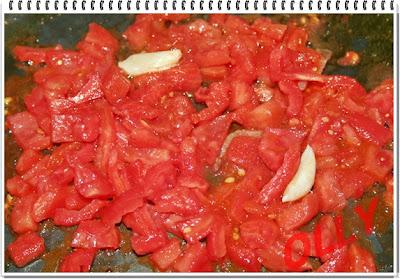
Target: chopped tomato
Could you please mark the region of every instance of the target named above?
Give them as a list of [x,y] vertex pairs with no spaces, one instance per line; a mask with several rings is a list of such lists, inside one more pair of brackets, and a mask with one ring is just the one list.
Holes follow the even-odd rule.
[[64,257],[60,264],[59,269],[57,269],[61,272],[86,272],[90,271],[91,266],[97,251],[96,249],[92,248],[87,249],[81,248],[77,248],[71,253]]
[[198,242],[194,243],[196,244],[186,245],[182,253],[175,262],[173,266],[173,270],[180,272],[197,272],[206,271],[202,269],[208,261],[207,252],[205,245]]
[[42,156],[38,151],[30,149],[25,149],[19,158],[16,165],[16,169],[19,174],[23,174],[39,161],[42,157]]
[[[46,48],[14,47],[13,54],[32,78],[17,85],[33,87],[24,97],[26,109],[7,117],[6,125],[22,152],[16,163],[16,173],[6,175],[6,220],[18,238],[7,248],[11,259],[20,268],[35,259],[44,251],[43,240],[35,233],[46,221],[75,230],[71,240],[64,243],[69,253],[62,258],[58,270],[68,272],[89,272],[98,250],[121,248],[119,225],[125,228],[129,245],[137,255],[147,255],[153,268],[160,271],[207,272],[231,268],[246,271],[294,272],[305,271],[344,272],[377,271],[374,255],[353,241],[355,236],[348,238],[340,235],[346,214],[342,214],[348,200],[361,198],[376,183],[385,183],[386,190],[381,197],[387,205],[393,207],[393,163],[394,101],[393,80],[387,80],[368,93],[358,81],[348,76],[322,74],[330,56],[330,50],[315,49],[310,45],[307,30],[315,25],[313,17],[304,29],[293,22],[277,23],[267,16],[250,18],[220,14],[201,18],[187,14],[139,14],[121,35],[126,44],[118,39],[118,34],[91,22],[87,32],[73,49],[65,49],[60,45]],[[149,58],[136,64],[148,64],[143,74],[128,76],[119,66],[121,57],[131,56]],[[308,162],[301,156],[306,145],[315,155],[315,171],[303,166]],[[282,202],[282,194],[297,185],[291,181],[305,183],[290,202]],[[322,263],[318,269],[312,257]]]
[[165,270],[172,265],[174,261],[178,258],[181,253],[181,245],[179,240],[175,238],[172,238],[167,245],[156,251],[150,256],[150,260],[161,270]]
[[54,224],[59,225],[66,226],[70,226],[78,224],[84,220],[89,220],[93,218],[98,211],[102,208],[107,205],[107,201],[97,200],[92,200],[91,202],[79,210],[60,208],[55,209],[53,220]]
[[376,268],[374,258],[372,254],[367,250],[356,243],[352,243],[349,247],[348,252],[348,267],[350,272],[376,272]]
[[38,229],[38,225],[34,218],[33,209],[33,205],[37,198],[37,194],[33,192],[25,196],[23,196],[17,199],[12,209],[10,218],[11,220],[10,225],[14,232],[21,234],[30,231],[35,231]]
[[79,165],[75,166],[75,187],[80,194],[84,197],[89,198],[107,198],[112,196],[113,192],[113,188],[111,184],[105,176],[97,169],[91,165],[87,164],[85,165]]
[[19,113],[7,117],[7,121],[8,125],[14,136],[19,146],[25,149],[41,150],[50,147],[51,143],[49,137],[45,135],[43,131],[39,127],[37,122],[33,115],[26,111]]
[[18,267],[22,267],[34,260],[42,254],[45,250],[45,246],[44,239],[34,232],[28,232],[21,235],[15,240],[7,247],[8,254],[12,260]]
[[6,181],[6,188],[7,192],[16,197],[22,197],[27,195],[32,192],[34,188],[29,184],[23,180],[20,176],[14,176]]
[[167,244],[167,238],[168,240],[166,233],[163,231],[153,231],[144,235],[136,235],[134,234],[131,238],[131,245],[136,254],[141,255],[143,255],[154,252]]
[[318,213],[319,209],[319,202],[318,197],[315,193],[311,193],[298,201],[294,202],[288,207],[284,209],[278,214],[277,218],[277,222],[281,228],[286,229],[284,230],[290,231],[295,229],[308,222]]
[[118,229],[116,227],[107,225],[103,223],[99,220],[88,220],[86,221],[81,221],[74,233],[71,245],[71,247],[78,248],[93,248],[104,249],[108,248],[115,249],[119,247],[120,238]]

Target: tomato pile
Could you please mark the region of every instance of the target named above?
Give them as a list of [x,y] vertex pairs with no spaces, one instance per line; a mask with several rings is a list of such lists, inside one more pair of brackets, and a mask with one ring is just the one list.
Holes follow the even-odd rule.
[[[26,110],[7,117],[6,125],[23,151],[16,164],[17,175],[7,180],[6,189],[13,198],[8,222],[18,237],[7,248],[9,257],[18,266],[24,266],[45,252],[44,240],[38,233],[39,223],[50,218],[57,226],[76,226],[68,255],[60,260],[59,271],[89,271],[96,253],[101,249],[118,249],[120,245],[120,223],[129,229],[132,250],[138,255],[147,255],[157,271],[204,271],[227,270],[232,265],[238,270],[258,272],[264,268],[269,271],[375,271],[374,255],[356,242],[339,246],[333,216],[346,206],[348,200],[358,198],[376,182],[386,184],[388,194],[393,190],[393,154],[390,148],[393,140],[393,81],[387,80],[369,93],[354,79],[344,76],[329,76],[321,74],[327,59],[322,51],[315,50],[307,46],[307,32],[293,23],[287,25],[274,23],[268,17],[260,17],[249,23],[239,16],[227,15],[209,15],[207,20],[183,15],[138,15],[120,39],[96,23],[89,24],[89,31],[73,50],[67,50],[59,45],[47,48],[15,47],[14,54],[17,60],[30,63],[34,69],[35,88],[25,97]],[[183,55],[177,66],[161,71],[130,77],[116,65],[122,40],[126,40],[132,53],[179,49]],[[323,255],[316,255],[314,238],[310,237],[311,250],[294,247],[290,252],[292,257],[306,256],[307,260],[300,266],[289,265],[285,253],[287,240],[318,214],[323,216],[317,222],[322,231],[323,245],[334,244],[334,250]],[[311,146],[316,158],[316,175],[312,190],[296,201],[282,202],[282,194],[299,167],[301,155],[307,145]],[[318,257],[319,265],[312,265],[307,257]],[[387,203],[391,203],[393,196],[385,195]]]

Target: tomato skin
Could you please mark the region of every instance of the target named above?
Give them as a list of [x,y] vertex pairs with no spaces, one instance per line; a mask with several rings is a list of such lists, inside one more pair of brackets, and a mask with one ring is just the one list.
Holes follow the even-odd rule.
[[34,188],[29,184],[23,180],[20,176],[14,176],[14,177],[7,179],[6,186],[6,188],[7,192],[13,196],[18,197],[22,197],[27,195],[32,192]]
[[348,266],[349,272],[376,272],[375,260],[374,259],[373,255],[367,250],[356,243],[353,243],[349,246],[348,251]]
[[38,257],[45,251],[45,246],[44,239],[34,232],[28,232],[21,235],[8,246],[7,249],[8,254],[13,262],[19,267],[23,267],[24,266]]
[[64,257],[60,264],[58,271],[63,272],[86,272],[90,271],[91,265],[95,257],[97,250],[92,248],[87,249],[77,248],[71,253]]
[[180,241],[175,238],[171,238],[173,239],[170,239],[168,244],[156,251],[150,256],[150,260],[157,266],[157,268],[163,271],[165,270],[172,265],[174,261],[178,258],[181,253]]
[[37,194],[33,192],[27,195],[17,199],[12,210],[10,220],[10,225],[14,232],[21,234],[30,231],[37,231],[39,225],[34,221],[33,210],[33,205],[37,198]]
[[101,89],[101,79],[99,73],[94,73],[96,74],[91,75],[88,80],[86,84],[84,84],[77,94],[73,96],[68,98],[71,101],[77,104],[80,104],[97,99],[102,97],[104,93]]
[[283,209],[281,213],[278,214],[277,218],[277,222],[280,227],[288,231],[294,230],[304,224],[311,220],[319,211],[319,201],[317,195],[313,193],[310,193],[299,201],[294,202],[287,208]]
[[25,149],[41,150],[50,147],[51,143],[49,137],[45,136],[43,132],[39,134],[39,127],[37,122],[33,115],[26,111],[25,111],[7,117],[7,123],[13,134],[19,146]]
[[75,166],[75,187],[82,196],[86,198],[107,198],[112,196],[113,192],[113,188],[111,184],[103,174],[97,169],[92,165],[88,164],[83,164]]
[[87,220],[87,221],[81,221],[73,235],[73,239],[70,247],[79,248],[93,248],[104,249],[108,248],[113,249],[118,249],[120,241],[120,237],[119,232],[115,226],[106,225],[99,220]]
[[64,208],[59,208],[55,209],[53,220],[54,224],[64,226],[70,226],[75,225],[84,220],[88,220],[93,218],[97,212],[107,205],[107,201],[97,200],[92,200],[91,202],[79,210],[68,209]]

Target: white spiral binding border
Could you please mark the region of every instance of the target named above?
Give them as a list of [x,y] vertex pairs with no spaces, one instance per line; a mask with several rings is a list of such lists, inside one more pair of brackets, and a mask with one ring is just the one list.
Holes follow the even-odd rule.
[[394,0],[251,0],[147,0],[7,0],[3,5],[4,12],[9,13],[107,13],[259,13],[263,12],[274,13],[305,13],[309,12],[318,13],[394,13],[396,4]]

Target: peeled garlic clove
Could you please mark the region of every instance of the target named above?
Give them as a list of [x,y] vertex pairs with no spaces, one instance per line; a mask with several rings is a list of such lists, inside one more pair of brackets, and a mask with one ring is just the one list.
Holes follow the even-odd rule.
[[297,172],[287,186],[285,190],[282,198],[282,202],[288,202],[297,200],[303,197],[309,193],[314,183],[316,170],[316,161],[314,152],[311,146],[307,145],[301,157],[299,166]]
[[181,50],[177,49],[172,50],[155,52],[133,54],[123,61],[119,62],[118,65],[119,67],[131,76],[135,76],[147,73],[154,72],[162,71],[176,66],[182,56]]

